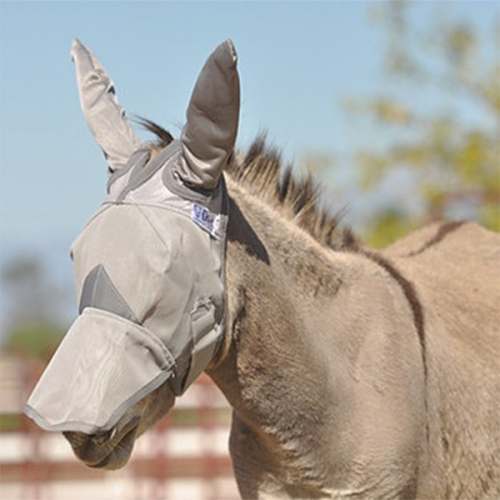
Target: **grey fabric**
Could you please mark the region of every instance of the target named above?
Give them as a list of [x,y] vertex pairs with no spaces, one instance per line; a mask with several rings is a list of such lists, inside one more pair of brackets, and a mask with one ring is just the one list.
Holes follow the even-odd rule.
[[140,161],[137,162],[131,170],[126,184],[119,194],[117,194],[117,201],[123,201],[128,193],[136,190],[153,176],[157,172],[174,156],[179,153],[179,149],[177,146],[177,141],[175,141],[157,154],[152,160],[148,162],[149,157],[142,156]]
[[115,314],[135,323],[140,323],[135,315],[118,291],[112,282],[103,265],[99,263],[87,276],[83,285],[79,309],[80,315],[86,307],[92,307],[102,309]]
[[129,407],[160,385],[171,375],[175,362],[161,341],[141,326],[102,310],[87,308],[71,327],[29,399],[24,411],[44,429],[54,431],[77,431],[89,433],[110,429]]
[[187,111],[187,121],[182,132],[181,141],[183,148],[183,158],[179,168],[179,175],[186,184],[207,189],[215,188],[219,179],[220,173],[233,149],[238,128],[240,92],[239,87],[239,79],[237,71],[237,57],[234,47],[228,39],[214,51],[205,64],[197,81]]
[[213,304],[208,301],[197,303],[197,306],[191,314],[191,323],[193,342],[193,346],[191,354],[192,359],[185,383],[185,387],[189,387],[208,364],[212,358],[217,342],[218,331],[212,327],[215,319],[214,316],[215,313]]
[[111,171],[115,171],[124,165],[135,150],[141,146],[141,142],[127,119],[124,111],[119,104],[115,94],[115,87],[113,82],[98,60],[79,40],[75,39],[73,43],[71,53],[76,68],[77,82],[82,110],[88,125],[105,155]]
[[[130,152],[126,162],[121,156],[136,142],[122,139],[127,135],[125,123],[118,120],[117,144],[121,144],[120,154],[114,156],[124,165],[110,176],[108,193],[101,208],[86,226],[72,246],[76,290],[81,314],[70,329],[29,399],[25,410],[43,429],[77,431],[91,433],[110,429],[132,404],[167,380],[176,395],[182,394],[214,357],[224,336],[225,316],[225,284],[224,267],[228,206],[228,200],[222,169],[234,146],[239,102],[233,91],[237,79],[234,50],[227,41],[209,59],[196,86],[187,123],[181,141],[175,141],[151,158],[151,153],[143,147]],[[117,103],[101,93],[107,88],[101,84],[97,99],[102,104],[96,107],[92,104],[96,98],[94,86],[81,85],[82,101],[91,110],[99,109],[97,123],[92,111],[86,115],[98,141],[103,141],[101,113],[109,113],[113,122],[117,120]],[[194,164],[185,154],[191,148],[198,154],[221,152],[206,158],[208,170],[191,169],[188,183],[180,175]],[[89,50],[78,43],[77,72],[91,72],[99,65]],[[208,114],[202,120],[199,115],[203,108]],[[206,147],[196,146],[197,141],[206,141]],[[229,81],[233,94],[226,96]],[[222,87],[218,90],[207,88],[213,85]],[[204,129],[195,133],[199,125]],[[98,67],[101,77],[104,70]],[[182,142],[186,138],[188,147]]]
[[111,185],[115,182],[123,187],[127,185],[131,174],[131,171],[139,165],[144,166],[147,164],[150,158],[150,152],[148,148],[141,148],[134,152],[129,159],[125,166],[111,173],[108,179],[107,188],[107,192],[110,193]]

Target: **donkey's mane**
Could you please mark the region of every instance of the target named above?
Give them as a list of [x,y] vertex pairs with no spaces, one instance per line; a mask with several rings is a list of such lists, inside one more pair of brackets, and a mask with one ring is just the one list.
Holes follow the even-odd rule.
[[[239,184],[243,186],[252,194],[258,197],[311,235],[322,245],[337,250],[358,250],[360,246],[359,240],[348,227],[340,228],[341,213],[333,215],[321,204],[322,190],[310,173],[298,180],[292,173],[292,166],[283,166],[280,154],[277,150],[267,146],[265,135],[260,135],[254,141],[247,152],[233,155],[225,170]],[[143,118],[137,118],[141,125],[156,136],[156,140],[150,144],[151,149],[156,152],[169,144],[173,139],[172,135],[158,124]]]

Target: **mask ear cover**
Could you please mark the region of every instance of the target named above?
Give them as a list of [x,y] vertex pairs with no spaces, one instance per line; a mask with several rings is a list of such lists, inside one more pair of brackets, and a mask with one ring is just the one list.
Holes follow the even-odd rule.
[[103,151],[111,173],[123,167],[132,153],[141,146],[141,142],[132,127],[118,101],[116,96],[114,83],[95,55],[76,38],[72,46],[71,55],[75,65],[81,107],[86,121],[96,140]]
[[216,48],[207,60],[196,82],[186,114],[187,120],[182,132],[181,139],[183,150],[183,160],[179,173],[180,177],[187,185],[208,190],[213,189],[217,186],[221,174],[234,148],[238,129],[240,102],[240,88],[237,67],[237,55],[231,40],[227,40]]

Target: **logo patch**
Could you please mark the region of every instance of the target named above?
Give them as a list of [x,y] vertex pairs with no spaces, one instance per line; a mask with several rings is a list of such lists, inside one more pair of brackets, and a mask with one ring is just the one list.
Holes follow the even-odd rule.
[[220,234],[219,230],[220,228],[220,216],[212,213],[209,209],[202,205],[196,203],[192,203],[191,217],[192,221],[198,225],[205,230],[215,238],[220,239]]

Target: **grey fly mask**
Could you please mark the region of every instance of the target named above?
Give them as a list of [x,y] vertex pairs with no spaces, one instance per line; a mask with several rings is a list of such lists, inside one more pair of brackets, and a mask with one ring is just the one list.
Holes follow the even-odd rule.
[[187,111],[187,120],[180,138],[151,158],[149,149],[141,144],[115,98],[113,82],[92,53],[76,39],[72,49],[83,112],[92,132],[103,150],[111,171],[107,195],[101,208],[94,216],[72,246],[76,286],[80,312],[28,400],[25,411],[44,430],[93,433],[111,429],[128,408],[168,380],[176,395],[182,394],[214,357],[224,335],[225,295],[224,270],[225,240],[227,221],[227,195],[222,171],[234,148],[239,117],[239,84],[234,47],[229,40],[221,44],[207,60],[196,83]]

